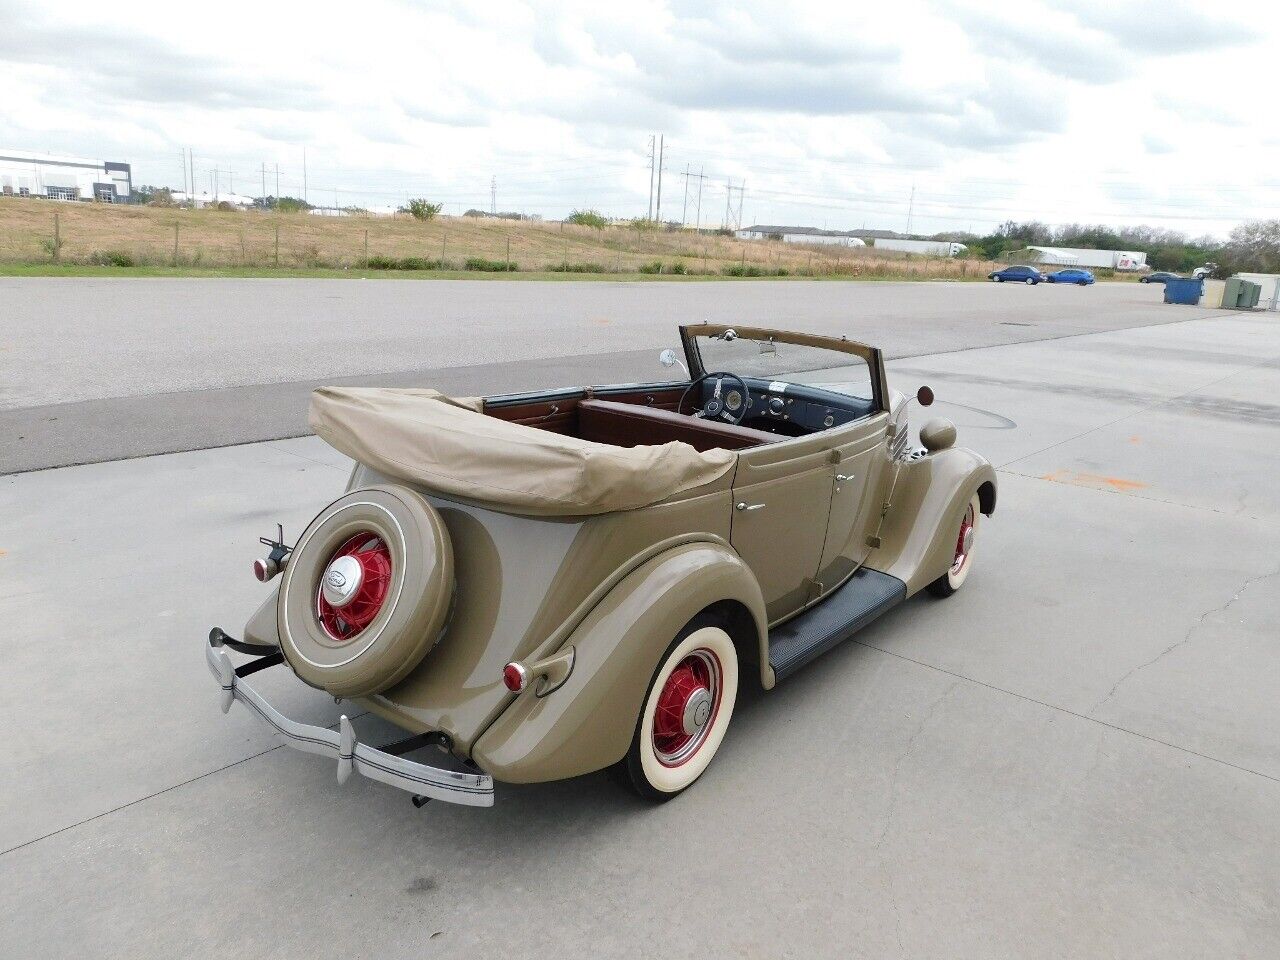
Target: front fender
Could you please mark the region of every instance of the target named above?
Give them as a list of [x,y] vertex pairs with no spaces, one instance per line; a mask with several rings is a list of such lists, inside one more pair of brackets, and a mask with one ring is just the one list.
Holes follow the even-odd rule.
[[983,513],[989,515],[994,512],[996,497],[996,477],[991,464],[974,451],[964,448],[948,448],[920,459],[902,463],[886,517],[880,533],[881,544],[865,561],[869,568],[892,575],[906,583],[908,597],[948,571],[954,558],[956,535],[969,500],[975,492],[979,494]]
[[751,615],[757,634],[751,641],[767,664],[767,623],[762,595],[756,578],[732,549],[720,539],[679,545],[649,560],[622,579],[591,611],[564,644],[575,648],[575,663],[567,682],[540,699],[532,687],[515,699],[477,741],[471,754],[480,767],[497,779],[509,782],[539,782],[576,776],[604,768],[622,759],[630,746],[646,692],[663,654],[684,626],[707,607],[727,600],[742,604]]

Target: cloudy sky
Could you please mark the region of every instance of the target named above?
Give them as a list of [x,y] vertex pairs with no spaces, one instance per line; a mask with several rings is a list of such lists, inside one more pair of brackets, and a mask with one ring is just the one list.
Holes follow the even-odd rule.
[[896,0],[892,3],[726,2],[554,2],[365,0],[357,4],[23,2],[0,0],[0,146],[133,162],[135,183],[183,186],[182,149],[194,151],[197,188],[209,189],[215,169],[220,190],[260,194],[264,163],[269,194],[279,166],[282,193],[301,195],[304,149],[311,202],[372,206],[423,196],[444,201],[448,213],[489,206],[491,180],[496,177],[498,208],[558,217],[579,206],[618,216],[644,215],[649,201],[649,136],[665,135],[662,217],[693,222],[698,184],[702,185],[701,222],[719,224],[725,217],[726,184],[744,185],[744,221],[905,230],[986,230],[1007,219],[1151,225],[1222,236],[1241,218],[1278,215],[1280,141],[1273,64],[1280,42],[1273,12],[1262,3],[1113,0],[1032,0],[995,4],[964,0]]

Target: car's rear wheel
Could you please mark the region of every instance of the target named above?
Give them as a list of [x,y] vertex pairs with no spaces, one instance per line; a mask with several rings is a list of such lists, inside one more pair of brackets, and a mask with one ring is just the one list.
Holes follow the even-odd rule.
[[653,678],[645,698],[631,746],[621,766],[634,790],[647,799],[660,802],[671,799],[690,786],[706,770],[722,741],[734,709],[739,677],[737,654],[730,636],[719,624],[699,617],[686,627],[667,650]]
[[981,515],[981,508],[979,496],[975,493],[971,498],[961,519],[957,533],[954,553],[951,566],[946,573],[928,585],[928,589],[933,595],[944,598],[952,595],[963,586],[971,569],[973,548]]
[[1028,285],[1033,285],[1037,282],[1032,278],[1027,278],[1024,282]]

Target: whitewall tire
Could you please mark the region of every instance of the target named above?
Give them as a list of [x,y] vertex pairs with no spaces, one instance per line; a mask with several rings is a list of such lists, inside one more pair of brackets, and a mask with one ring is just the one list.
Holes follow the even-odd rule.
[[951,566],[948,571],[928,586],[929,591],[938,597],[949,597],[962,587],[968,576],[972,565],[972,557],[980,520],[982,516],[979,496],[975,493],[971,498],[956,530],[955,550]]
[[710,764],[723,739],[733,713],[739,681],[738,657],[730,635],[720,626],[696,620],[669,647],[648,689],[631,747],[623,765],[635,790],[648,799],[659,801],[670,799],[692,785]]

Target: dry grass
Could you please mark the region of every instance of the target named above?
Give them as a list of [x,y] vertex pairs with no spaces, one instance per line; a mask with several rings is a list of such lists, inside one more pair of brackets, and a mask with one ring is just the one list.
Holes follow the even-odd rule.
[[363,267],[368,258],[440,260],[459,269],[472,256],[505,263],[507,256],[522,271],[543,271],[564,265],[587,265],[596,273],[654,272],[653,263],[662,263],[661,273],[720,274],[735,268],[770,275],[924,279],[980,279],[995,266],[987,262],[910,257],[860,248],[811,247],[767,241],[744,241],[722,236],[613,226],[601,229],[551,222],[523,222],[446,217],[423,222],[406,216],[329,218],[309,215],[104,205],[0,198],[0,263],[38,264],[51,262],[55,214],[62,242],[58,259],[65,263],[93,263],[107,254],[122,255],[137,266],[207,268],[232,267],[298,269]]

